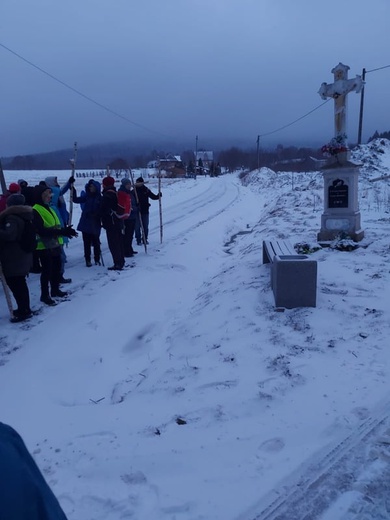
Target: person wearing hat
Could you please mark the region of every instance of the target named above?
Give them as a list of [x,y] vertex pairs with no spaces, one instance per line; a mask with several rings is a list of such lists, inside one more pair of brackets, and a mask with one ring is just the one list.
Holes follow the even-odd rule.
[[84,256],[87,268],[92,266],[91,257],[91,248],[93,251],[95,265],[100,265],[101,259],[101,247],[100,243],[101,223],[101,205],[102,199],[100,183],[94,179],[90,179],[78,198],[76,190],[77,189],[73,188],[73,202],[81,205],[82,213],[77,228],[82,234],[84,249]]
[[26,225],[27,221],[32,222],[33,218],[32,208],[28,206],[24,205],[25,199],[23,195],[19,194],[10,194],[7,199],[7,207],[0,215],[0,260],[5,279],[15,299],[17,305],[17,309],[13,311],[13,316],[10,321],[13,322],[21,322],[31,317],[32,313],[30,307],[30,297],[26,279],[29,272],[32,261],[32,253],[24,250],[21,245],[22,234]]
[[37,249],[42,269],[40,278],[41,290],[41,296],[40,300],[44,303],[52,306],[57,304],[52,297],[66,297],[67,293],[60,290],[61,270],[61,247],[63,244],[63,237],[73,238],[78,233],[70,226],[62,227],[60,220],[56,212],[50,206],[52,195],[52,189],[45,184],[41,184],[35,187],[35,203],[33,207],[33,211],[34,223],[37,231],[38,239]]
[[8,188],[7,192],[6,193],[1,195],[0,198],[0,212],[4,211],[6,209],[7,205],[7,199],[10,195],[15,194],[19,194],[21,191],[19,184],[15,183],[11,183]]
[[25,204],[30,206],[32,207],[34,203],[34,198],[33,200],[34,194],[34,188],[33,186],[29,186],[27,181],[23,179],[19,179],[18,181],[19,187],[20,185],[21,194],[23,194],[25,198]]
[[118,188],[118,193],[123,193],[128,199],[128,207],[130,208],[130,212],[128,216],[123,220],[124,226],[123,240],[124,242],[124,257],[132,257],[138,252],[133,249],[132,243],[134,235],[135,228],[137,215],[136,211],[136,207],[134,194],[131,188],[131,180],[128,178],[123,178],[121,181],[121,185],[119,189]]
[[122,270],[125,264],[123,237],[122,238],[123,223],[116,215],[118,207],[118,200],[114,178],[110,176],[104,177],[102,182],[103,188],[102,194],[101,215],[102,225],[106,232],[108,246],[113,260],[113,265],[107,269],[111,270]]
[[148,244],[149,218],[149,208],[150,206],[149,199],[154,200],[158,200],[162,197],[162,193],[160,191],[156,196],[150,189],[145,186],[143,177],[136,178],[135,189],[135,195],[138,202],[139,219],[136,224],[135,233],[138,246],[143,243]]

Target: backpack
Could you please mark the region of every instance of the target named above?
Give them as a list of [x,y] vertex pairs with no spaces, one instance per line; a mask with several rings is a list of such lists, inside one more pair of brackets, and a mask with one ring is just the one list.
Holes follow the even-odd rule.
[[116,217],[119,219],[125,219],[129,218],[131,211],[131,201],[130,194],[126,193],[125,191],[119,190],[118,189],[117,196],[117,209],[115,213]]
[[24,225],[20,240],[20,246],[22,250],[26,253],[31,253],[36,250],[37,243],[37,239],[35,227],[32,221],[23,219]]

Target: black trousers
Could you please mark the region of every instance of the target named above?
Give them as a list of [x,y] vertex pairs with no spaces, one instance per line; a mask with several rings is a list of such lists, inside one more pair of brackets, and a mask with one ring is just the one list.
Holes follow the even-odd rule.
[[91,248],[93,248],[94,258],[95,262],[100,262],[101,252],[100,241],[99,236],[89,233],[82,232],[83,243],[84,247],[84,256],[86,261],[91,261]]
[[26,280],[26,276],[6,276],[6,280],[7,284],[11,291],[15,299],[17,306],[17,312],[22,315],[23,314],[30,314],[31,311],[30,306],[30,300],[29,291]]
[[106,227],[106,231],[108,246],[113,259],[113,262],[116,267],[123,268],[125,263],[124,252],[123,233],[124,229],[121,222],[117,222],[113,223],[110,222]]
[[55,247],[57,248],[49,249],[39,250],[39,257],[42,268],[40,280],[41,286],[41,296],[45,297],[49,296],[49,284],[52,293],[56,293],[59,289],[61,276],[61,247]]
[[133,250],[132,243],[134,235],[135,227],[136,223],[136,219],[127,219],[125,220],[124,221],[124,232],[123,236],[124,246],[124,256],[127,257],[131,256],[134,252]]

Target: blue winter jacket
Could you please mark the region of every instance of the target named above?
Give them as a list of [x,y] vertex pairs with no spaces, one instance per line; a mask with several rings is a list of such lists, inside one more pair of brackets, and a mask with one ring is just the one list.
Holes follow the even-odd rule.
[[67,520],[57,499],[54,495],[20,436],[15,430],[6,424],[0,423],[0,520]]
[[[79,197],[73,197],[73,202],[81,204],[82,211],[79,223],[77,229],[82,232],[99,236],[101,231],[101,205],[102,199],[101,190],[101,186],[99,182],[92,179],[85,185],[85,190],[82,191]],[[91,192],[88,185],[93,185],[97,188],[95,192]]]

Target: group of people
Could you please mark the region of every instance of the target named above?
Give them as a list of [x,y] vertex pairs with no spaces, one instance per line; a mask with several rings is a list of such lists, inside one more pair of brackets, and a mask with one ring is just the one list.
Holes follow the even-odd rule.
[[[110,176],[103,177],[102,184],[93,179],[89,180],[79,195],[73,185],[76,180],[71,176],[64,186],[60,187],[57,177],[48,177],[32,188],[22,178],[16,183],[11,183],[7,192],[0,197],[0,263],[2,280],[6,283],[13,295],[17,305],[10,322],[24,321],[32,316],[29,292],[26,278],[30,272],[40,273],[41,301],[50,306],[56,305],[56,298],[64,298],[68,293],[60,288],[62,284],[72,282],[64,276],[66,259],[64,245],[80,231],[82,235],[85,263],[87,267],[92,267],[92,253],[95,265],[102,265],[100,237],[102,227],[106,232],[108,245],[113,261],[110,270],[122,270],[125,264],[125,258],[134,256],[137,252],[133,248],[134,236],[138,245],[148,243],[150,199],[157,200],[162,197],[162,193],[155,194],[145,185],[143,177],[139,177],[133,185],[129,178],[122,179],[119,189],[115,189],[115,179]],[[72,203],[80,204],[81,215],[76,232],[69,221],[69,215],[63,195],[70,189]],[[31,228],[34,235],[34,247],[26,248],[26,230]]]

